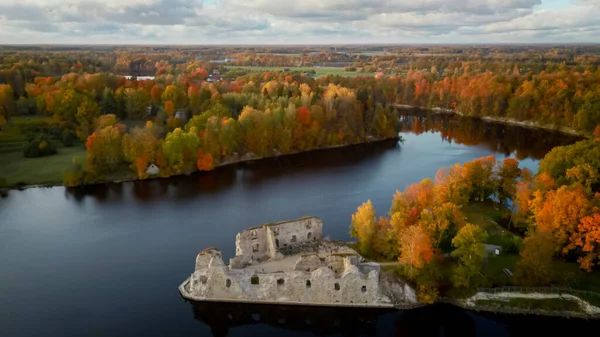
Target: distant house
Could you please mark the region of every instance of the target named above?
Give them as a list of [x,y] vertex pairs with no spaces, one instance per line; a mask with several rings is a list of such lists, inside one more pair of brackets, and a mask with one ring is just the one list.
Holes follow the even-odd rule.
[[178,110],[180,111],[176,111],[175,116],[178,119],[182,122],[184,123],[187,122],[187,113],[183,110]]
[[213,69],[212,73],[214,74],[212,75],[220,75],[220,73],[219,69]]
[[160,170],[159,169],[155,164],[151,164],[146,170],[145,173],[152,176],[153,175],[155,175],[159,174]]
[[380,71],[379,71],[375,73],[374,77],[377,78],[381,78],[385,77],[384,73]]

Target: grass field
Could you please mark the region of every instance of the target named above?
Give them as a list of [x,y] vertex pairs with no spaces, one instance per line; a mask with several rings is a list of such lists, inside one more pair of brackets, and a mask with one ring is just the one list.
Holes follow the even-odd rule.
[[272,67],[250,66],[226,66],[226,68],[231,70],[242,69],[246,69],[253,72],[282,71],[286,68],[289,68],[290,72],[305,72],[314,70],[316,73],[316,77],[324,76],[329,74],[334,75],[345,76],[349,77],[364,76],[374,76],[374,73],[362,72],[355,72],[345,71],[344,68],[326,67]]
[[73,156],[78,155],[85,157],[85,148],[81,146],[68,147],[59,148],[57,154],[51,156],[35,158],[25,158],[21,152],[5,153],[0,155],[0,178],[6,179],[8,186],[15,186],[21,184],[31,185],[32,184],[49,184],[62,182],[63,172],[72,162]]

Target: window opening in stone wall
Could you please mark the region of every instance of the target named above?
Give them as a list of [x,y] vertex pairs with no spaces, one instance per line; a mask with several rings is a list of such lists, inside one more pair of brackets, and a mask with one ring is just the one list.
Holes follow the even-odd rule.
[[366,286],[363,285],[361,288],[361,292],[364,293],[366,293],[367,289]]
[[232,280],[228,279],[226,281],[226,286],[228,289],[231,285],[231,281]]
[[252,232],[251,230],[251,237],[253,238],[257,238],[257,233],[254,229]]
[[202,284],[207,284],[207,277],[203,275],[203,276],[200,277],[200,280]]
[[276,246],[277,247],[279,247],[279,240],[277,239],[275,240]]
[[296,242],[297,239],[295,235],[293,235],[291,239],[291,242]]
[[251,284],[256,285],[260,284],[259,283],[259,277],[255,275],[251,277]]
[[310,221],[306,223],[306,227],[307,229],[311,229],[312,225]]
[[281,278],[277,280],[277,285],[284,285],[285,282],[284,279]]
[[310,232],[308,232],[307,236],[307,240],[310,240],[312,236],[312,233]]
[[311,282],[312,281],[308,280],[306,282],[306,288],[309,289],[311,288]]
[[339,283],[335,283],[334,285],[334,289],[337,291],[341,290],[340,289],[340,287]]
[[274,235],[277,236],[279,235],[279,227],[274,227],[273,230]]
[[253,244],[252,247],[252,251],[254,252],[258,252],[259,250],[259,244]]

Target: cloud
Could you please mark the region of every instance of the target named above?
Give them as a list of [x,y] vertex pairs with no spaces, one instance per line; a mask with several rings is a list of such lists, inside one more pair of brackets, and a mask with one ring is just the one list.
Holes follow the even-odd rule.
[[0,43],[163,43],[167,44],[246,43],[393,43],[418,42],[422,43],[525,42],[600,42],[600,0],[351,0],[77,0],[0,0]]

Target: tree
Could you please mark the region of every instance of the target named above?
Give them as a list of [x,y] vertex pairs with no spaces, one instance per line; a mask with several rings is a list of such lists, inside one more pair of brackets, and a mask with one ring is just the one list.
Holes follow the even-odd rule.
[[557,189],[549,191],[544,194],[542,191],[538,190],[533,193],[533,199],[530,205],[535,223],[534,225],[538,232],[548,232],[553,234],[556,246],[555,249],[565,254],[576,248],[574,241],[571,236],[576,235],[581,218],[587,216],[591,207],[591,203],[581,186],[573,188],[564,185]]
[[505,204],[507,200],[514,200],[516,192],[517,179],[520,177],[521,171],[518,166],[518,161],[513,158],[505,158],[498,166],[497,171],[498,179],[497,194],[499,201],[503,204]]
[[87,99],[82,102],[78,108],[77,112],[76,119],[79,125],[77,132],[77,134],[80,140],[85,141],[94,129],[93,126],[96,119],[100,114],[100,109],[97,103],[91,99]]
[[411,226],[402,230],[399,237],[400,253],[399,261],[407,266],[407,270],[408,276],[414,278],[425,265],[430,262],[434,255],[432,243],[430,238],[421,227],[415,226]]
[[370,200],[365,203],[361,204],[358,208],[356,213],[352,215],[351,229],[350,232],[351,237],[357,238],[359,251],[363,254],[368,256],[371,254],[372,246],[372,240],[375,230],[376,221],[375,210]]
[[112,126],[110,127],[106,127],[93,133],[88,137],[86,142],[87,158],[87,163],[89,168],[94,171],[97,175],[101,175],[106,172],[112,172],[122,160],[123,156],[122,147],[122,139],[121,130],[116,126]]
[[144,128],[137,127],[123,137],[122,146],[125,160],[133,164],[132,166],[136,171],[139,178],[143,179],[147,177],[146,170],[149,164],[156,162],[156,153],[160,145],[160,141],[156,138],[153,124],[149,121]]
[[14,115],[16,110],[16,106],[14,100],[14,94],[13,90],[10,85],[4,84],[0,84],[0,126],[5,124],[10,120],[10,116]]
[[202,149],[198,149],[197,159],[197,167],[199,171],[208,171],[212,170],[214,163],[213,156],[209,153],[204,153]]
[[581,219],[576,235],[572,236],[571,241],[578,247],[580,247],[585,255],[579,258],[578,262],[581,268],[589,272],[592,271],[592,268],[597,265],[600,260],[600,214],[596,213]]
[[197,155],[200,142],[196,128],[192,127],[187,133],[178,127],[172,132],[168,133],[162,145],[162,149],[169,169],[172,174],[189,174],[197,168]]
[[485,248],[483,244],[488,235],[479,227],[471,224],[465,224],[458,232],[452,241],[455,250],[450,254],[458,259],[458,264],[452,279],[455,286],[458,287],[462,286],[466,287],[470,287],[470,281],[471,277],[478,273],[481,269],[485,253]]
[[161,99],[162,93],[163,95],[163,90],[161,86],[159,84],[155,84],[152,88],[150,94],[151,100],[155,103],[159,103]]
[[143,88],[137,89],[130,88],[126,90],[126,102],[125,107],[128,118],[138,119],[142,119],[147,114],[148,108],[150,101],[150,95]]
[[169,100],[165,102],[165,104],[164,109],[168,117],[173,117],[175,112],[175,106],[173,102],[174,101]]
[[389,219],[385,217],[380,217],[375,225],[374,233],[372,239],[372,249],[377,256],[384,259],[388,260],[392,260],[397,259],[399,254],[398,249],[397,237],[396,233],[394,229],[391,225]]
[[551,233],[539,232],[532,232],[527,236],[523,242],[520,254],[521,257],[517,264],[516,273],[516,277],[522,282],[527,285],[534,286],[544,285],[550,283],[552,276],[552,267],[553,263],[552,259],[554,252],[554,245]]

